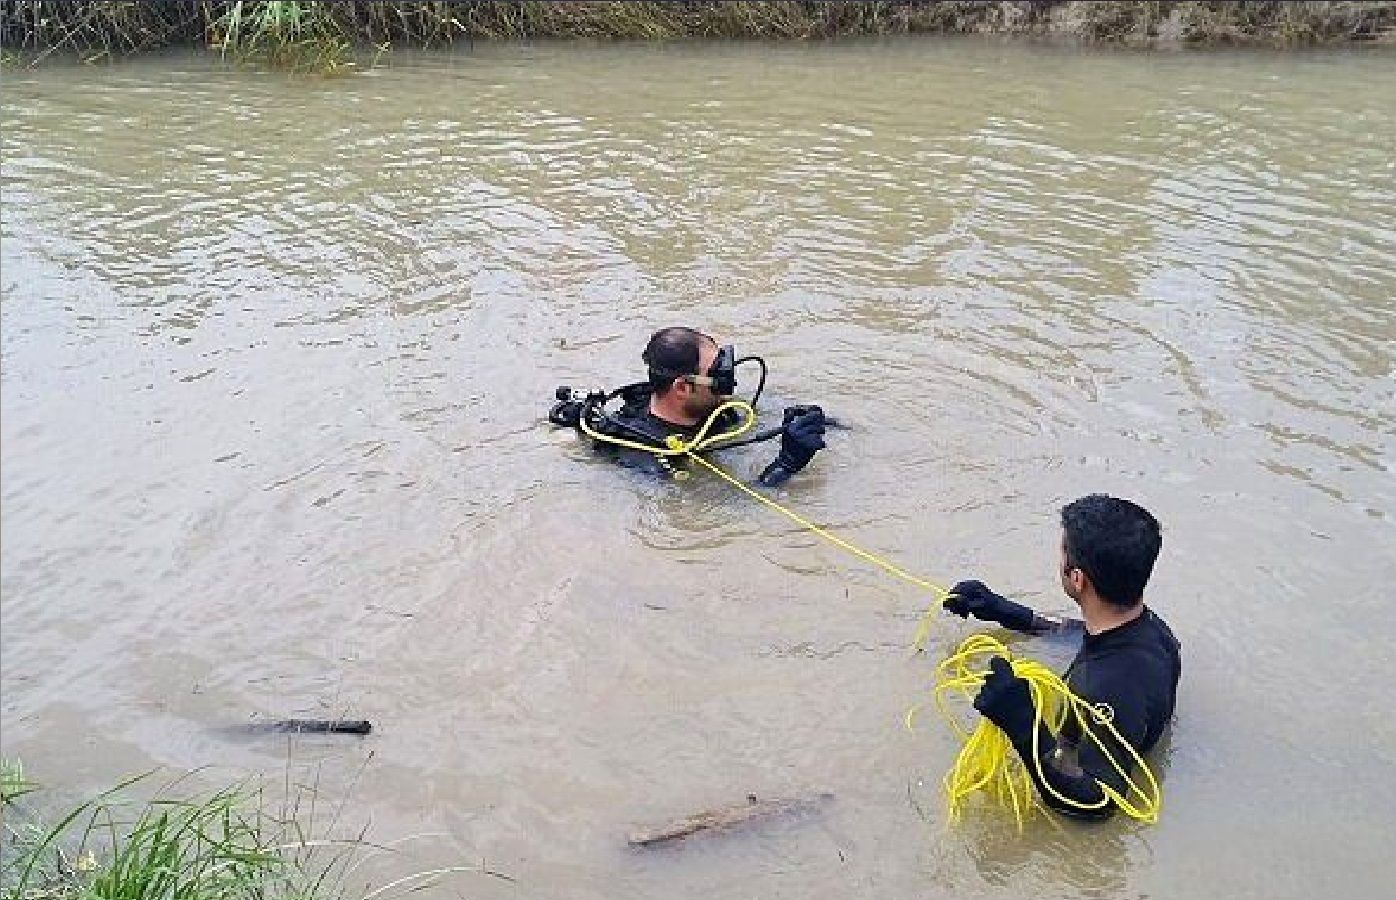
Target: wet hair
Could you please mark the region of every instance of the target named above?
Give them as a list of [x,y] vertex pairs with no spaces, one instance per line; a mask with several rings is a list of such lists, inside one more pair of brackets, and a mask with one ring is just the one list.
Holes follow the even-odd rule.
[[1084,571],[1100,598],[1116,607],[1130,608],[1140,601],[1162,545],[1161,527],[1156,518],[1145,509],[1129,501],[1101,494],[1092,494],[1076,500],[1061,509],[1061,519],[1064,535],[1064,552],[1067,565]]
[[700,349],[703,342],[713,342],[712,338],[696,330],[685,327],[668,327],[655,332],[650,339],[642,356],[643,360],[649,368],[648,379],[656,394],[662,396],[670,390],[675,379],[685,375],[697,375],[701,356]]

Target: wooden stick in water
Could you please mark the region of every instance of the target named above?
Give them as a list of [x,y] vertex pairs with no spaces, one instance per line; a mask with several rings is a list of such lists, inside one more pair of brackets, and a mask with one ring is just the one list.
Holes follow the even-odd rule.
[[629,843],[636,847],[651,847],[687,837],[698,832],[725,829],[777,815],[803,813],[813,810],[822,802],[832,799],[833,794],[821,793],[812,798],[782,799],[759,799],[751,793],[744,802],[705,811],[658,827],[637,829],[629,837]]
[[367,720],[330,720],[296,719],[292,718],[262,723],[254,723],[243,726],[240,730],[250,733],[303,733],[368,735],[372,730],[372,724]]

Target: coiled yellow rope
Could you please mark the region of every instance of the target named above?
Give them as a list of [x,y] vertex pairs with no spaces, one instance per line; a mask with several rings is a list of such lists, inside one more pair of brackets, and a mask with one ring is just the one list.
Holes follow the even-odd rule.
[[[1061,677],[1038,661],[1014,656],[1005,644],[988,634],[972,635],[938,666],[933,699],[942,716],[965,742],[944,781],[949,822],[960,822],[967,798],[982,790],[994,801],[1011,809],[1020,828],[1033,807],[1042,805],[1037,799],[1032,776],[1013,748],[1006,733],[982,716],[971,731],[947,706],[947,696],[956,695],[971,703],[989,674],[988,661],[993,655],[1007,657],[1015,674],[1027,682],[1035,711],[1032,760],[1040,783],[1061,805],[1083,811],[1097,811],[1112,803],[1129,817],[1148,824],[1157,823],[1162,807],[1162,793],[1156,778],[1141,756],[1113,726],[1113,711],[1105,704],[1094,705],[1075,694]],[[1043,725],[1057,737],[1070,716],[1076,718],[1082,735],[1093,742],[1124,781],[1127,790],[1122,794],[1098,781],[1104,798],[1092,804],[1061,795],[1044,776],[1039,749],[1039,726]],[[1096,731],[1101,728],[1128,754],[1128,760],[1120,761]],[[908,711],[905,722],[910,729],[921,706]],[[1137,768],[1143,784],[1131,777],[1131,768]]]
[[[1013,655],[1002,642],[984,633],[970,636],[938,666],[933,698],[939,712],[965,742],[945,780],[949,822],[960,822],[967,799],[982,789],[995,801],[1011,809],[1020,828],[1033,807],[1039,806],[1032,778],[1001,729],[982,716],[970,730],[947,708],[946,695],[957,693],[971,703],[988,674],[988,659],[996,654],[1008,658],[1015,674],[1027,681],[1036,712],[1033,759],[1040,781],[1060,804],[1085,811],[1098,810],[1112,802],[1129,817],[1151,824],[1157,822],[1163,800],[1157,780],[1138,752],[1114,728],[1109,706],[1094,707],[1071,691],[1063,679],[1040,662]],[[839,536],[754,489],[698,454],[744,435],[756,425],[757,415],[750,403],[732,399],[715,408],[689,442],[674,434],[660,447],[597,432],[581,417],[580,430],[595,440],[663,457],[687,456],[741,492],[834,545],[900,579],[932,593],[934,600],[919,624],[912,644],[923,647],[934,617],[950,593],[945,587],[908,572],[894,563]],[[1060,795],[1043,776],[1036,725],[1044,724],[1055,737],[1071,715],[1077,719],[1082,735],[1093,741],[1124,780],[1127,788],[1124,796],[1102,783],[1103,799],[1091,805]],[[1143,775],[1147,790],[1130,777],[1131,766],[1120,762],[1093,729],[1098,726],[1106,729]],[[737,410],[743,421],[727,432],[708,434],[719,417],[729,410]],[[910,729],[920,705],[907,712],[906,725]]]

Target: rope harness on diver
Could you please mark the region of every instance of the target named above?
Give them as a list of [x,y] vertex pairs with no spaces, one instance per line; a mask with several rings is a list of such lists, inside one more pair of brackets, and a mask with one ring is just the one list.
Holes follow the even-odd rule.
[[[971,702],[989,674],[985,666],[994,655],[1008,658],[1014,674],[1027,682],[1035,713],[1032,754],[1038,782],[1060,805],[1084,812],[1098,812],[1112,802],[1128,817],[1149,824],[1157,823],[1162,806],[1162,790],[1146,762],[1113,725],[1113,712],[1107,704],[1093,705],[1073,692],[1063,678],[1041,663],[1011,653],[1003,642],[987,634],[971,635],[938,666],[933,698],[938,711],[964,743],[944,781],[949,824],[960,822],[966,801],[975,793],[985,792],[991,800],[1011,810],[1020,828],[1031,809],[1043,806],[1035,793],[1032,775],[1013,748],[1007,734],[983,716],[972,730],[951,713],[946,701],[951,693]],[[758,416],[752,403],[733,398],[713,410],[690,440],[670,434],[662,446],[605,433],[591,424],[596,405],[610,398],[594,393],[584,403],[576,423],[579,430],[596,441],[665,458],[687,457],[744,494],[837,547],[891,575],[931,593],[936,598],[919,623],[912,645],[922,650],[936,612],[950,594],[949,590],[841,537],[756,490],[699,454],[705,451],[740,445],[739,440],[756,426]],[[1097,780],[1104,797],[1091,804],[1061,795],[1046,777],[1038,747],[1040,725],[1055,737],[1072,718],[1125,782],[1124,794]],[[1093,729],[1100,726],[1129,756],[1122,763]],[[710,433],[718,421],[730,412],[741,420],[727,431]],[[922,703],[907,712],[905,722],[910,729]],[[1130,777],[1130,763],[1139,768],[1144,786]]]

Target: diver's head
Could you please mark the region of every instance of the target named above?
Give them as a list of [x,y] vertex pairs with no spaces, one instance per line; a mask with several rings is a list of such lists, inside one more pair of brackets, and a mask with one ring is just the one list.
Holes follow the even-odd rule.
[[649,380],[654,392],[650,410],[656,415],[678,425],[693,425],[705,418],[730,396],[716,392],[722,386],[714,383],[713,368],[719,354],[718,344],[712,337],[690,328],[670,327],[654,332],[642,357],[649,370]]
[[1064,591],[1080,605],[1083,597],[1094,596],[1115,610],[1126,611],[1139,604],[1161,548],[1161,526],[1155,517],[1136,503],[1102,494],[1092,494],[1073,501],[1062,509],[1061,579]]

